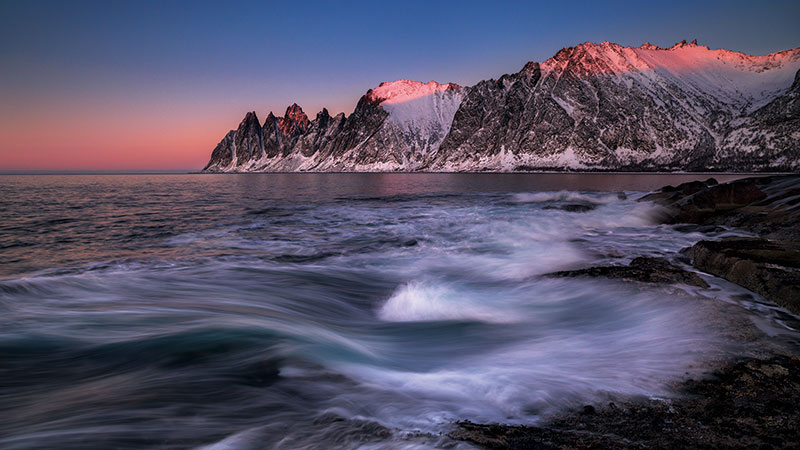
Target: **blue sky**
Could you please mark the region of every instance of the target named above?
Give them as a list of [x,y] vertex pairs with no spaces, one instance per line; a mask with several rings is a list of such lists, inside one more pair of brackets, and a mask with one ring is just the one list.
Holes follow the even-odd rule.
[[[81,153],[80,135],[69,132],[76,126],[88,135],[93,126],[170,137],[170,121],[176,133],[199,133],[192,137],[143,143],[152,151],[138,168],[159,168],[158,155],[167,156],[164,168],[203,163],[217,140],[249,110],[256,110],[262,119],[270,109],[281,114],[292,101],[300,104],[311,117],[324,105],[332,112],[351,112],[359,96],[382,81],[403,78],[467,84],[519,70],[527,60],[545,60],[561,48],[586,41],[608,41],[637,46],[647,41],[666,47],[682,39],[698,39],[700,44],[759,54],[800,46],[800,1],[751,2],[541,2],[309,2],[45,1],[3,2],[0,6],[0,105],[0,156],[14,151],[33,120],[62,125],[67,129],[58,136],[30,136],[36,143],[29,151],[55,152],[69,160],[70,152]],[[171,148],[177,146],[179,156],[169,160]],[[0,169],[23,168],[2,163]],[[136,152],[133,137],[131,147],[120,150]]]

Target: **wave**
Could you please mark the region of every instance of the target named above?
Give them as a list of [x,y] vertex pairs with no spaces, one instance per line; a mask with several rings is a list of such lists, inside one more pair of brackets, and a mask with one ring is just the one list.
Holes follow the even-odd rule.
[[487,292],[482,293],[476,292],[472,289],[458,289],[448,286],[413,282],[403,286],[382,305],[378,312],[378,316],[381,320],[400,322],[450,320],[473,320],[491,323],[509,323],[517,321],[519,317],[504,312],[498,306],[480,295],[493,295]]
[[555,192],[516,193],[512,195],[512,201],[519,203],[567,202],[581,202],[593,204],[605,204],[626,199],[625,193],[613,194],[588,194],[572,191],[557,191]]

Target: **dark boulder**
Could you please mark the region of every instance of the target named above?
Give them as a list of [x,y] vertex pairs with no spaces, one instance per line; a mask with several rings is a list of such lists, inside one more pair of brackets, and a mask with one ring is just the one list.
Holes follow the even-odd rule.
[[683,251],[691,260],[692,264],[699,269],[740,285],[796,313],[800,313],[800,242],[786,241],[772,241],[761,238],[727,238],[717,241],[702,241]]
[[785,240],[800,240],[800,175],[788,175],[784,176],[754,177],[741,179],[719,185],[712,179],[701,182],[684,183],[676,187],[669,186],[643,197],[639,201],[651,201],[664,207],[664,212],[660,220],[664,223],[726,226],[744,229],[769,238]]
[[551,210],[556,209],[563,210],[569,212],[574,212],[581,213],[590,211],[595,209],[598,205],[590,204],[568,204],[559,206],[549,205],[542,208],[546,210]]

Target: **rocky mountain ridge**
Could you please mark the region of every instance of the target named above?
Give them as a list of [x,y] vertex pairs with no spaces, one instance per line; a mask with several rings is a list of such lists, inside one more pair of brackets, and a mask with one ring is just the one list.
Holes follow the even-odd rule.
[[648,43],[636,48],[605,42],[598,44],[589,42],[563,49],[544,62],[528,62],[520,72],[480,82],[471,87],[404,80],[382,83],[362,96],[352,114],[331,116],[325,108],[311,121],[297,104],[290,106],[282,118],[269,114],[262,125],[253,111],[247,114],[236,130],[230,130],[213,151],[205,172],[307,171],[523,171],[534,170],[751,171],[797,171],[800,164],[800,47],[758,57],[683,41],[666,49]]

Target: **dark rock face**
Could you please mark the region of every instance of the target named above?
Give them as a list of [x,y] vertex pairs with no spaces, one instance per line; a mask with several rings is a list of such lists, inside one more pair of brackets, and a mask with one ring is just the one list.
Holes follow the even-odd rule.
[[233,161],[234,154],[235,130],[231,130],[217,145],[212,153],[211,158],[208,164],[204,169],[205,172],[211,170],[212,166],[217,166],[214,168],[224,168],[230,166]]
[[574,204],[568,204],[561,206],[555,206],[549,205],[544,207],[543,209],[560,209],[569,212],[574,212],[581,213],[590,211],[596,209],[597,205],[589,204],[581,204],[578,203]]
[[264,144],[261,126],[255,112],[249,112],[240,124],[235,134],[234,138],[235,158],[240,162],[249,161],[260,158],[263,153]]
[[717,241],[701,241],[685,251],[686,255],[690,257],[693,265],[699,269],[731,281],[759,294],[796,313],[800,313],[800,242],[772,241],[760,238],[730,238]]
[[[682,42],[666,50],[649,44],[634,49],[607,42],[597,44],[589,42],[561,50],[546,62],[528,62],[520,72],[483,81],[468,89],[454,84],[421,83],[405,80],[383,83],[362,97],[352,115],[331,117],[326,110],[311,121],[297,104],[288,107],[283,117],[269,115],[263,126],[262,149],[254,135],[258,124],[248,114],[234,141],[227,150],[214,151],[206,171],[528,171],[532,170],[741,171],[800,171],[800,48],[759,57]],[[236,155],[226,163],[225,152]]]
[[265,153],[268,158],[273,158],[283,154],[282,147],[285,142],[285,137],[282,132],[282,129],[277,118],[270,112],[265,121],[263,129],[264,137]]
[[723,184],[717,184],[713,178],[703,182],[692,182],[673,187],[669,186],[643,197],[640,201],[651,201],[665,207],[663,222],[668,223],[686,223],[702,225],[720,225],[745,229],[771,239],[788,240],[800,240],[800,175],[788,175],[784,176],[760,177],[746,178]]
[[757,239],[727,238],[717,241],[702,241],[683,251],[695,267],[745,287],[796,313],[800,313],[800,226],[800,175],[747,178],[719,185],[715,180],[687,183],[674,187],[668,186],[641,199],[660,204],[667,209],[662,220],[667,223],[686,223],[709,227],[724,226],[744,229],[760,235]]
[[281,124],[280,125],[282,131],[285,135],[290,136],[302,135],[307,131],[310,125],[310,122],[307,116],[303,111],[302,108],[295,103],[287,108]]
[[[531,93],[541,78],[541,71],[538,63],[528,63],[519,74],[504,75],[498,80],[486,80],[469,89],[465,98],[455,115],[450,132],[440,146],[436,160],[430,163],[433,169],[446,167],[457,163],[466,157],[475,160],[485,157],[493,157],[501,153],[508,144],[523,138],[526,130],[525,124],[530,124],[533,119],[533,110],[526,105]],[[563,125],[569,118],[561,115],[554,115],[539,129],[542,137]]]
[[616,279],[624,279],[649,283],[680,283],[702,287],[709,287],[698,275],[682,269],[662,259],[645,257],[637,257],[627,266],[600,266],[577,270],[556,272],[546,275],[553,277],[600,277]]
[[[746,118],[742,124],[732,129],[719,151],[720,159],[730,166],[737,164],[748,166],[761,167],[773,166],[785,170],[796,170],[796,163],[800,157],[800,107],[800,69],[795,76],[793,85],[786,93],[778,97]],[[762,150],[742,155],[741,148],[753,148]]]
[[[673,212],[667,219],[666,223],[703,223],[707,220],[766,198],[766,194],[760,189],[756,179],[749,178],[719,185],[713,178],[706,181],[707,186],[702,182],[692,182],[680,186],[663,198],[662,203],[667,203],[672,200],[670,206]],[[643,200],[654,200],[659,198],[657,193],[643,198]]]
[[364,164],[372,157],[376,157],[379,150],[379,145],[359,146],[361,142],[368,140],[376,134],[388,116],[388,112],[380,107],[380,101],[372,98],[372,91],[368,91],[359,101],[353,113],[346,120],[341,130],[332,143],[330,149],[324,149],[324,155],[339,161],[347,151],[352,149],[356,151],[352,158],[354,164]]
[[597,408],[588,404],[582,411],[556,417],[545,427],[494,425],[482,425],[461,421],[459,429],[450,434],[452,438],[471,442],[488,449],[638,449],[642,448],[663,449],[706,449],[715,448],[738,449],[795,449],[800,439],[800,410],[797,406],[797,400],[800,396],[800,358],[780,355],[763,360],[746,360],[721,368],[709,379],[684,382],[680,389],[687,397],[669,403],[655,400],[630,401],[617,405],[613,403]]

